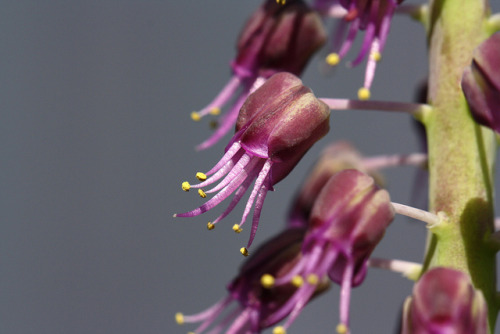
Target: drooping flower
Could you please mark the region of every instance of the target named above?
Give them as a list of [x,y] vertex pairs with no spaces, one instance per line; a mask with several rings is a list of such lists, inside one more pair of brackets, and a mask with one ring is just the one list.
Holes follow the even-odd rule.
[[244,27],[238,39],[237,46],[237,57],[230,63],[233,74],[228,83],[212,102],[200,111],[192,113],[192,119],[197,120],[210,113],[217,115],[220,111],[234,97],[234,102],[220,119],[219,126],[211,137],[198,146],[199,150],[212,146],[232,128],[236,120],[240,109],[248,95],[254,91],[264,83],[266,79],[279,72],[289,72],[296,75],[300,75],[312,55],[325,43],[326,35],[318,14],[309,8],[303,0],[289,0],[283,5],[278,4],[275,0],[266,0],[262,6],[252,15]]
[[[186,323],[201,323],[195,331],[196,334],[201,334],[211,327],[214,328],[209,332],[213,334],[220,333],[232,334],[239,333],[258,333],[263,329],[273,325],[282,319],[278,319],[270,323],[266,320],[275,313],[294,294],[301,281],[283,285],[278,288],[272,288],[274,277],[279,278],[300,260],[301,256],[300,248],[305,234],[305,229],[292,228],[284,231],[261,246],[244,264],[241,268],[238,275],[227,287],[229,295],[210,308],[198,314],[186,316],[180,313],[176,314],[176,319],[179,324]],[[325,280],[315,288],[314,294],[322,293],[328,288],[329,282]],[[223,314],[228,313],[228,317],[224,318]]]
[[488,127],[500,133],[500,36],[500,32],[497,32],[478,46],[474,51],[471,65],[464,70],[461,85],[473,117],[480,124]]
[[487,334],[487,305],[481,292],[474,289],[468,276],[458,270],[442,267],[438,267],[430,270],[423,275],[414,287],[413,295],[406,300],[403,315],[403,327],[402,334]]
[[365,277],[367,269],[367,261],[373,250],[383,236],[386,228],[393,219],[394,213],[387,191],[379,189],[375,184],[373,178],[359,171],[350,169],[342,171],[332,176],[322,189],[314,205],[305,239],[302,248],[302,257],[286,274],[273,280],[273,286],[278,287],[300,278],[308,284],[303,284],[277,311],[264,322],[265,326],[275,322],[285,316],[289,315],[283,326],[278,326],[275,333],[286,333],[286,329],[291,325],[315,291],[315,286],[323,277],[327,276],[336,283],[341,285],[340,316],[340,323],[337,327],[338,333],[348,333],[350,291],[352,287],[361,284]]
[[[217,218],[208,224],[209,230],[230,213],[254,181],[254,185],[247,203],[240,223],[232,228],[239,233],[255,201],[255,206],[250,237],[246,248],[242,248],[241,252],[245,255],[255,236],[262,207],[268,190],[273,190],[273,186],[287,176],[310,147],[328,132],[330,112],[328,106],[316,98],[310,89],[304,86],[299,78],[289,73],[278,73],[270,78],[266,83],[248,97],[239,114],[235,134],[226,148],[225,156],[207,173],[198,173],[197,178],[202,182],[193,186],[184,181],[182,189],[199,188],[198,192],[203,198],[208,193],[218,193],[198,208],[186,213],[173,215],[179,217],[191,217],[199,215],[213,208],[233,193],[235,194],[227,209]],[[217,186],[207,191],[200,189],[221,180]]]
[[374,76],[376,68],[376,63],[381,59],[381,55],[385,46],[391,23],[392,17],[396,8],[403,0],[316,0],[314,7],[316,9],[325,16],[331,16],[340,19],[333,38],[332,47],[332,52],[327,56],[326,61],[331,66],[337,65],[346,55],[350,49],[359,31],[364,31],[364,37],[361,48],[357,56],[351,63],[352,66],[358,66],[364,59],[368,57],[363,87],[358,92],[359,99],[369,99],[370,95],[370,89]]

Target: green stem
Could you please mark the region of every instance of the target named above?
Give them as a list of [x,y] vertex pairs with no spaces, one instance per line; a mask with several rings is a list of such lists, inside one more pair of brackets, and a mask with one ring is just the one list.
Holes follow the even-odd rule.
[[432,108],[422,119],[426,127],[429,146],[430,200],[430,210],[435,213],[442,212],[449,218],[436,230],[432,231],[429,237],[424,266],[425,271],[434,266],[443,266],[455,268],[469,274],[475,287],[482,291],[488,304],[490,332],[494,329],[498,308],[496,301],[496,271],[495,254],[484,240],[493,232],[492,169],[495,152],[494,133],[477,125],[472,119],[460,86],[463,69],[470,64],[473,49],[488,36],[484,28],[487,15],[487,4],[482,0],[432,0],[429,9],[429,50],[430,65],[428,101]]

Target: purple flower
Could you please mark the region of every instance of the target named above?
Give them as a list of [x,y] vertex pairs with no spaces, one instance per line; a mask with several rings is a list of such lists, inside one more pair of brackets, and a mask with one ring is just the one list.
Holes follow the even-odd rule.
[[361,48],[357,56],[351,64],[353,66],[357,66],[368,56],[364,85],[358,92],[359,99],[369,99],[370,95],[370,88],[373,80],[377,62],[381,59],[381,55],[383,51],[390,28],[392,17],[397,6],[403,0],[316,0],[314,7],[323,15],[341,18],[334,36],[332,51],[326,58],[327,63],[332,66],[337,65],[345,56],[350,49],[357,35],[360,30],[364,31],[364,37]]
[[497,32],[478,46],[474,51],[471,65],[465,69],[462,79],[462,88],[474,119],[480,124],[488,127],[500,133],[500,32]]
[[348,313],[351,287],[361,284],[366,274],[367,268],[367,261],[373,250],[383,236],[386,228],[393,219],[394,213],[387,191],[379,189],[375,184],[373,178],[356,170],[344,170],[331,177],[322,189],[314,205],[307,232],[302,247],[302,258],[286,274],[274,280],[273,285],[277,287],[295,280],[303,280],[304,284],[271,316],[264,323],[265,327],[289,315],[284,325],[277,328],[277,333],[284,333],[298,315],[307,302],[313,295],[316,289],[316,285],[328,276],[331,280],[341,285],[340,318],[340,323],[337,327],[338,333],[348,333],[349,317]]
[[[241,333],[258,333],[263,329],[272,325],[282,319],[277,319],[271,323],[267,321],[297,290],[297,286],[290,282],[274,289],[273,284],[274,277],[279,278],[283,274],[287,272],[288,268],[298,262],[301,256],[300,250],[306,229],[288,229],[268,241],[256,251],[242,267],[238,275],[228,286],[229,295],[225,298],[210,308],[198,314],[186,316],[180,313],[176,314],[176,319],[179,324],[186,323],[202,323],[195,331],[196,334],[201,334],[210,327],[214,327],[210,333],[224,333],[228,334]],[[328,287],[328,282],[326,281],[316,287],[314,294],[323,293]],[[219,320],[222,314],[229,311],[228,316]],[[235,307],[230,311],[231,305],[237,303]]]
[[295,0],[287,1],[285,5],[276,4],[276,0],[267,0],[252,16],[248,21],[240,34],[237,44],[237,56],[231,63],[233,75],[225,87],[211,103],[200,111],[192,113],[192,119],[197,120],[210,113],[217,114],[233,97],[236,101],[229,107],[228,112],[221,117],[220,125],[211,137],[198,146],[198,149],[204,149],[213,145],[232,128],[238,116],[238,112],[248,95],[254,91],[276,72],[289,72],[299,76],[310,58],[325,42],[326,36],[320,17],[301,0]]
[[405,303],[403,318],[403,327],[402,334],[487,334],[487,306],[482,293],[474,289],[468,276],[461,272],[450,268],[438,267],[430,270],[423,275],[414,287],[413,294]]
[[[198,192],[203,198],[208,193],[218,193],[198,208],[189,212],[173,215],[179,217],[191,217],[199,215],[213,208],[234,192],[234,197],[226,210],[217,218],[208,224],[209,230],[230,213],[255,180],[254,185],[244,211],[240,224],[232,228],[239,233],[255,201],[251,233],[247,248],[251,245],[255,235],[264,200],[268,190],[273,190],[273,186],[288,175],[310,147],[328,132],[330,111],[327,105],[317,99],[309,88],[305,87],[297,77],[288,73],[280,73],[273,76],[261,87],[248,97],[239,114],[236,124],[236,132],[227,147],[223,158],[207,173],[198,173],[197,176],[201,183],[194,185],[184,182],[182,189],[199,188]],[[207,191],[200,189],[221,180],[218,185]],[[245,256],[248,249],[242,248],[242,252]]]

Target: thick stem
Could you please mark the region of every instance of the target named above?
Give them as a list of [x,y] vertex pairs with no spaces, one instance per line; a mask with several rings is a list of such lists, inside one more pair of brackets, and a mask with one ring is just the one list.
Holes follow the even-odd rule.
[[429,20],[430,66],[428,99],[432,109],[423,119],[427,132],[429,147],[430,197],[430,212],[444,212],[449,219],[445,231],[429,236],[424,269],[436,266],[445,266],[455,268],[469,274],[475,287],[482,291],[488,303],[489,313],[490,333],[493,331],[498,309],[496,302],[495,254],[485,241],[493,229],[492,180],[492,166],[494,159],[494,137],[492,132],[478,126],[471,117],[460,86],[463,69],[470,64],[473,49],[487,37],[484,29],[487,12],[487,5],[484,0],[435,0],[430,3]]

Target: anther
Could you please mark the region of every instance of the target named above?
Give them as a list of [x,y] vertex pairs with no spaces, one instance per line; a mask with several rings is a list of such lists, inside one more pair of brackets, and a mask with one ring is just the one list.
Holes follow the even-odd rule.
[[215,226],[213,223],[209,222],[207,224],[207,228],[208,230],[212,230],[216,227]]
[[370,55],[373,60],[377,62],[381,60],[381,53],[377,51],[376,52],[372,52],[371,55]]
[[181,325],[184,324],[184,317],[182,313],[176,313],[175,315],[175,319],[177,323],[177,324]]
[[315,274],[309,274],[307,277],[307,282],[311,285],[317,285],[319,281],[319,279],[317,275]]
[[192,112],[191,113],[191,119],[194,121],[200,121],[201,117],[198,112],[194,111]]
[[245,257],[249,255],[249,253],[246,247],[242,247],[240,250],[240,252],[244,257],[245,255]]
[[358,96],[359,100],[368,100],[370,97],[370,92],[368,88],[363,87],[358,90]]
[[220,108],[216,107],[214,107],[210,109],[210,114],[215,116],[220,114],[221,111]]
[[234,224],[232,228],[234,232],[238,233],[242,232],[242,228],[237,224]]
[[276,0],[277,4],[284,5],[286,4],[286,0]]
[[302,276],[298,275],[297,275],[293,277],[291,281],[292,285],[298,288],[302,286],[304,281],[303,280]]
[[196,174],[196,178],[201,181],[205,181],[207,178],[207,177],[204,173],[200,172],[197,172]]
[[269,274],[264,274],[261,278],[261,285],[265,288],[269,289],[273,287],[275,282],[275,280],[273,276]]
[[341,323],[337,325],[336,330],[338,334],[344,334],[348,333],[348,328],[345,324]]
[[272,334],[286,334],[286,329],[282,326],[278,326],[273,329]]
[[207,197],[206,193],[201,189],[198,189],[198,193],[200,197],[205,198]]
[[335,66],[336,65],[340,62],[340,58],[338,54],[336,53],[329,53],[325,59],[326,63],[331,66]]
[[186,182],[183,182],[181,186],[183,191],[187,191],[186,192],[190,190],[191,186],[190,186],[189,182],[185,181]]

